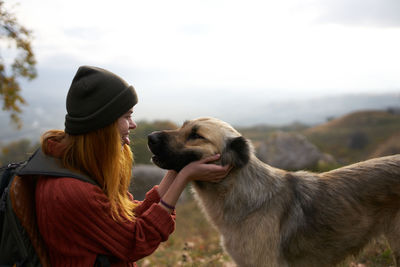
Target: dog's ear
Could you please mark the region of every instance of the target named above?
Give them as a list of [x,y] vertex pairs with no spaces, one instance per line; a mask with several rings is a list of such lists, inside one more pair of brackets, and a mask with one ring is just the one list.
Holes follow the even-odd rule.
[[239,168],[240,168],[247,164],[250,158],[251,149],[248,140],[241,136],[238,137],[232,138],[231,138],[227,140],[225,148],[221,156],[221,163],[222,165],[226,165],[228,164],[234,167]]

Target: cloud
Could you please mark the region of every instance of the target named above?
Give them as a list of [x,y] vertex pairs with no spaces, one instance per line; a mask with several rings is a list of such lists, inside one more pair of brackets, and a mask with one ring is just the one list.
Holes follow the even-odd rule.
[[96,40],[100,39],[104,35],[103,34],[100,30],[100,29],[93,27],[84,27],[78,26],[80,27],[69,27],[65,29],[64,30],[64,34],[69,36],[72,38],[88,40]]
[[360,26],[385,27],[400,27],[400,0],[318,0],[313,3],[320,9],[321,13],[317,20],[318,22],[339,24]]
[[[352,27],[347,24],[399,25],[393,22],[400,15],[398,0],[296,0],[274,1],[253,0],[189,1],[178,0],[132,1],[115,0],[110,7],[109,1],[101,0],[96,1],[96,12],[92,12],[92,1],[63,0],[8,0],[21,2],[19,18],[35,32],[34,47],[38,65],[39,77],[25,86],[32,102],[44,94],[55,99],[64,99],[73,76],[79,65],[94,65],[108,69],[118,74],[134,85],[140,93],[141,103],[147,104],[157,98],[178,101],[180,106],[183,99],[197,90],[211,91],[215,88],[228,88],[230,92],[257,95],[261,89],[270,93],[268,98],[277,98],[275,90],[289,96],[302,96],[327,92],[343,93],[349,90],[367,91],[398,88],[399,80],[397,63],[400,59],[398,49],[400,45],[399,28]],[[170,92],[164,98],[159,92]],[[316,18],[322,23],[315,24]],[[59,106],[64,107],[63,101]]]

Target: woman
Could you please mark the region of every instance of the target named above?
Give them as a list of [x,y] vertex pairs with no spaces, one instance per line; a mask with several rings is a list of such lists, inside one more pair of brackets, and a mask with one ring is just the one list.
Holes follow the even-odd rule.
[[106,255],[114,266],[135,266],[134,262],[152,253],[173,232],[175,225],[174,205],[190,180],[217,181],[227,175],[229,168],[209,163],[218,159],[217,155],[189,164],[178,173],[169,170],[161,182],[147,193],[144,201],[140,202],[134,200],[128,192],[130,182],[133,157],[129,145],[129,131],[136,128],[132,116],[133,108],[137,101],[135,89],[116,75],[104,69],[82,65],[78,70],[73,80],[67,96],[67,112],[64,131],[54,130],[46,132],[42,137],[42,150],[46,154],[60,159],[64,166],[74,171],[86,174],[98,183],[100,187],[68,177],[55,179],[43,176],[38,180],[36,188],[36,206],[38,227],[48,248],[51,266],[93,266],[98,255]]

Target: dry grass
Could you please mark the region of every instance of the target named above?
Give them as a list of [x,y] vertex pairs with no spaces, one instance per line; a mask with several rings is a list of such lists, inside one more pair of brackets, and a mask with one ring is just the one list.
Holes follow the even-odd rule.
[[219,242],[219,236],[216,230],[210,226],[194,201],[190,198],[186,203],[182,203],[177,206],[177,212],[176,229],[167,242],[162,244],[152,255],[138,262],[139,267],[160,266],[180,266],[185,267],[194,266],[198,267],[202,266],[206,267],[231,267],[236,266],[230,261],[229,256],[223,252]]

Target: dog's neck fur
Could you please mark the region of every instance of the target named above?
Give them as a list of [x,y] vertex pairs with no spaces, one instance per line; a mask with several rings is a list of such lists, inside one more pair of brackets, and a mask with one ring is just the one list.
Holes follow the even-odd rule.
[[[224,180],[219,183],[199,182],[194,182],[194,189],[203,207],[207,212],[215,224],[223,223],[224,224],[234,224],[239,223],[250,214],[262,207],[266,207],[265,203],[270,203],[274,196],[279,192],[283,182],[280,178],[286,172],[282,170],[274,168],[262,162],[253,155],[251,155],[249,162],[243,167],[239,169],[233,169],[229,175]],[[233,220],[227,221],[227,218],[236,218]],[[265,192],[265,188],[269,188],[269,191]],[[248,190],[250,184],[251,191]],[[242,190],[247,187],[247,191]]]

